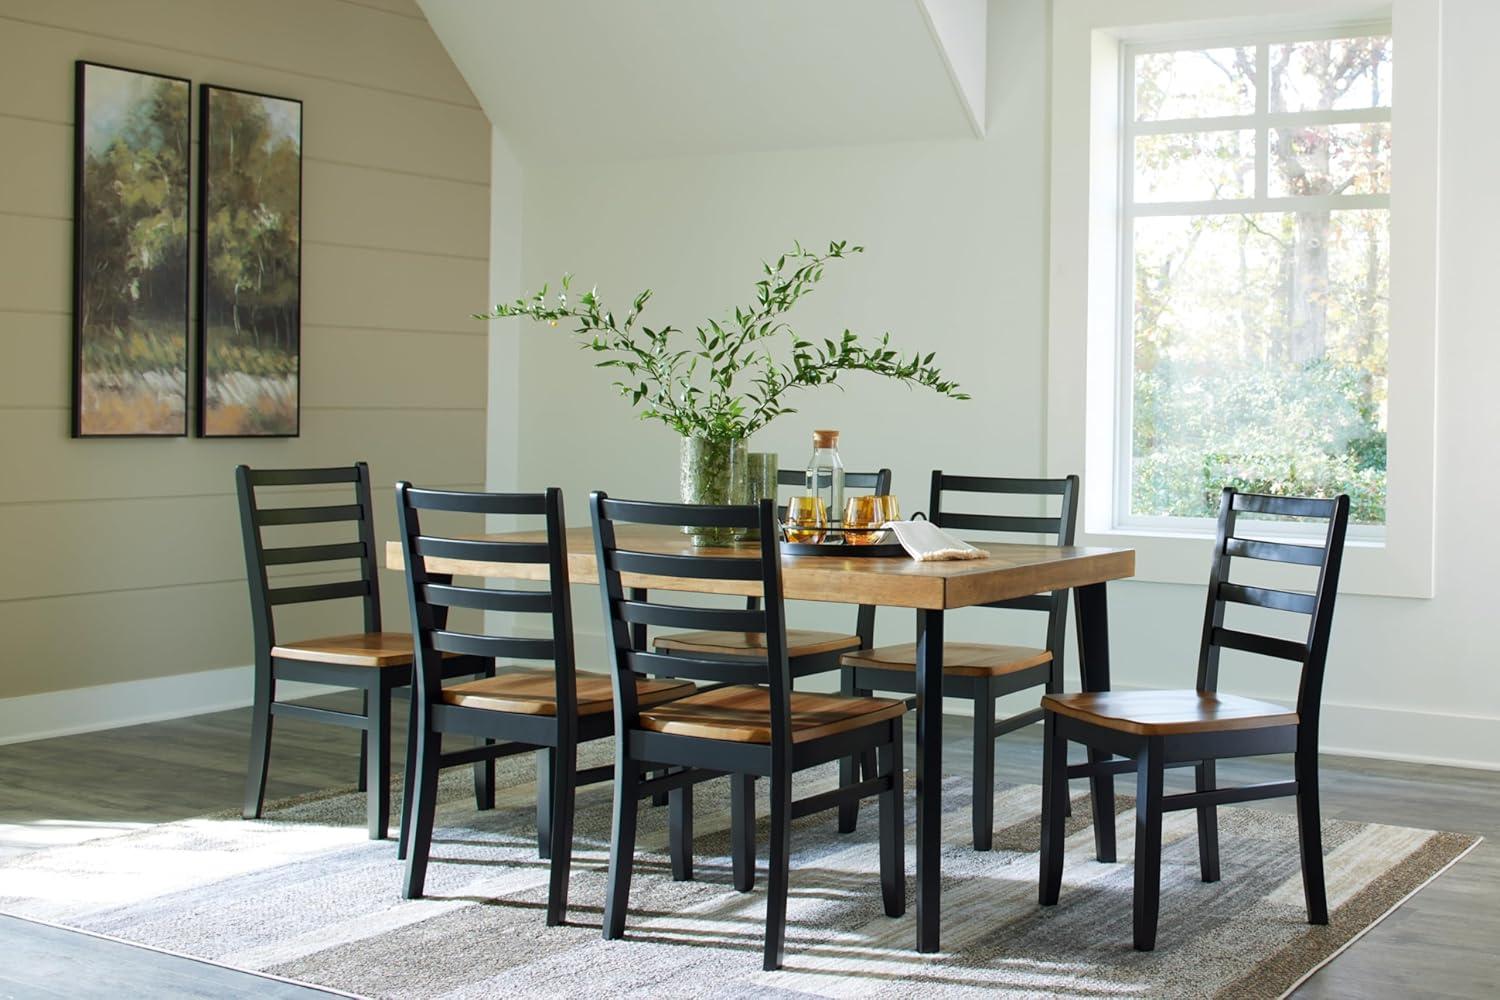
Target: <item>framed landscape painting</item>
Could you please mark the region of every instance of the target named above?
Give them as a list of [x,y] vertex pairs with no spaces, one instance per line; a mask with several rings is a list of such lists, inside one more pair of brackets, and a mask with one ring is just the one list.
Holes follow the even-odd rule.
[[74,327],[72,432],[75,437],[184,436],[187,432],[190,138],[191,83],[186,80],[81,61],[75,64]]
[[214,437],[281,437],[298,435],[300,426],[301,101],[208,85],[201,86],[202,133],[200,146],[199,313],[199,435]]

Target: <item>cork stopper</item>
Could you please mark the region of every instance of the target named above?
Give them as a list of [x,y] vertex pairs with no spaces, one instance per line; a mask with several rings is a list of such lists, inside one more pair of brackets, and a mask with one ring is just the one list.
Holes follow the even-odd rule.
[[813,445],[815,449],[832,448],[836,448],[838,443],[839,433],[837,430],[828,430],[814,430],[813,435]]

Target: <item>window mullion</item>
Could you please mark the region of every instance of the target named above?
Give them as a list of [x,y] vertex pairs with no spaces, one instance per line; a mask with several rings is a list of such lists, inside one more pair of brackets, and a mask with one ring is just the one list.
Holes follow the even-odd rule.
[[1256,131],[1255,196],[1259,201],[1268,197],[1269,183],[1269,110],[1270,70],[1269,43],[1262,42],[1257,46],[1256,59]]

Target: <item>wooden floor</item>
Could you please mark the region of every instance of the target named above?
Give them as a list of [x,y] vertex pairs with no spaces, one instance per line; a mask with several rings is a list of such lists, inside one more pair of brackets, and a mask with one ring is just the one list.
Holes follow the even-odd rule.
[[[1329,816],[1477,833],[1491,838],[1311,979],[1296,995],[1303,997],[1441,996],[1491,998],[1500,992],[1500,773],[1329,756],[1323,762],[1324,809]],[[240,802],[249,712],[241,710],[0,748],[0,857],[97,835],[99,829],[126,829],[234,807]],[[70,932],[0,916],[0,997],[289,997],[327,994]],[[272,799],[353,783],[358,739],[346,730],[287,719],[278,723],[267,795]],[[996,772],[1000,780],[1036,782],[1040,771],[1040,727],[1033,727],[1001,739]],[[1290,771],[1287,761],[1270,758],[1220,765],[1224,783],[1272,780]],[[949,719],[947,770],[966,773],[970,752],[968,719]]]

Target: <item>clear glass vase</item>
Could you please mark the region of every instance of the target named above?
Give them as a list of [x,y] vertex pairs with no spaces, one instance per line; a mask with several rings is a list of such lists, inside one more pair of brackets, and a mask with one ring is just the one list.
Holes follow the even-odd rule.
[[[746,503],[757,504],[764,499],[776,500],[778,495],[778,475],[779,461],[776,453],[750,452],[747,458],[747,467],[748,473]],[[744,541],[758,541],[760,537],[759,529],[749,529],[739,533],[739,538]]]
[[[696,434],[682,437],[680,469],[680,495],[682,503],[709,505],[744,504],[749,502],[748,451],[744,439],[717,439]],[[692,537],[694,546],[721,546],[733,544],[738,533],[733,529],[726,529],[689,526],[682,530]]]

